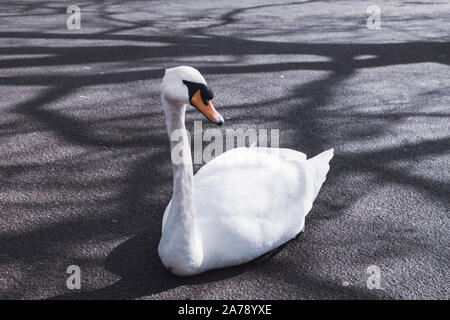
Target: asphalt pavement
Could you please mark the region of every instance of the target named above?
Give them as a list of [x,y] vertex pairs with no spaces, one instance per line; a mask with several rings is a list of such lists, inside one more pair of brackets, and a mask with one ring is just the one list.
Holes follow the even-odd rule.
[[[450,103],[450,3],[446,1],[376,1],[380,11],[380,29],[369,29],[366,25],[372,1],[167,1],[12,1],[0,0],[0,299],[397,299],[450,299],[450,219],[449,215]],[[169,147],[158,87],[165,68],[186,64],[199,69],[215,92],[214,105],[226,120],[221,129],[279,129],[281,145],[313,156],[333,146],[335,153],[328,177],[307,219],[305,232],[268,260],[215,271],[183,279],[166,272],[157,255],[162,215],[171,196],[172,178]],[[66,8],[76,3],[81,9],[80,29],[68,30]],[[66,283],[70,264],[81,268],[81,290],[68,290]],[[192,130],[194,120],[203,120],[203,129],[214,127],[191,107],[186,116],[187,127]],[[380,269],[380,288],[368,286],[372,265]]]

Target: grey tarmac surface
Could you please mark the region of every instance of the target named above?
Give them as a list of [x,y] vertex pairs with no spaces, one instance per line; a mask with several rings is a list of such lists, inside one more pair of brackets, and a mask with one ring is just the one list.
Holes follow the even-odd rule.
[[[372,1],[117,1],[77,1],[81,8],[81,30],[66,29],[66,9],[72,1],[2,1],[0,14],[0,299],[94,298],[129,299],[450,299],[449,159],[450,153],[449,106],[450,5],[448,1],[376,1],[381,10],[381,30],[368,30],[366,9]],[[222,129],[280,129],[280,146],[305,152],[309,157],[334,146],[335,154],[328,178],[307,218],[305,233],[270,259],[260,263],[213,271],[189,279],[173,276],[163,268],[156,253],[162,216],[171,195],[171,168],[168,142],[159,96],[159,83],[165,68],[186,64],[200,69],[215,93],[214,104],[226,120]],[[67,266],[79,265],[82,272],[82,291],[67,290]],[[369,290],[366,286],[368,266],[380,266],[382,290]],[[192,108],[187,113],[187,127],[192,130],[194,120],[202,120],[204,130],[214,127]]]

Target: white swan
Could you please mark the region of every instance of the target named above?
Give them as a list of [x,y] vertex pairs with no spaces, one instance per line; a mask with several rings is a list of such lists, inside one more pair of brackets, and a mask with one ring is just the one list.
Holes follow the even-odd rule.
[[[165,267],[175,274],[183,276],[193,275],[212,269],[241,264],[252,260],[276,248],[290,240],[302,231],[306,215],[310,210],[329,169],[329,162],[333,156],[333,148],[307,161],[306,154],[287,149],[257,148],[237,148],[224,153],[202,167],[194,177],[192,164],[191,153],[184,122],[186,105],[191,104],[204,114],[209,120],[219,125],[223,124],[223,119],[210,103],[213,95],[201,74],[191,67],[182,66],[166,70],[161,87],[161,95],[171,147],[173,171],[173,195],[164,213],[161,238],[158,249],[159,256]],[[174,133],[180,138],[174,142],[171,138]],[[174,154],[181,156],[182,161],[174,160]]]

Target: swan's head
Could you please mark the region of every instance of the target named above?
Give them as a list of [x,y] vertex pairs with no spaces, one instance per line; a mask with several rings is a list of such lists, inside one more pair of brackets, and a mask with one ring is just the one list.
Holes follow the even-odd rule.
[[200,111],[204,116],[212,122],[220,126],[224,123],[223,117],[216,111],[211,102],[214,96],[212,91],[199,71],[191,67],[185,66],[178,67],[167,69],[163,78],[161,88],[161,94],[163,98],[173,106],[179,105],[190,104]]

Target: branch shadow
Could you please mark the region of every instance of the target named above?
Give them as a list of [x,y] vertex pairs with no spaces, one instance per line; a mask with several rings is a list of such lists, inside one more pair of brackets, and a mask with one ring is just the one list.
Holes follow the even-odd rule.
[[[106,31],[92,34],[80,34],[0,31],[1,39],[48,40],[79,40],[92,41],[94,45],[69,47],[59,46],[40,46],[0,47],[0,55],[6,56],[0,63],[1,69],[42,67],[116,63],[121,66],[103,73],[89,72],[85,74],[50,73],[16,74],[0,76],[0,86],[47,86],[37,97],[15,105],[12,110],[52,131],[67,144],[91,148],[107,147],[121,152],[137,149],[153,148],[163,150],[133,163],[128,169],[128,175],[117,201],[121,204],[118,226],[105,219],[89,219],[56,224],[28,233],[2,237],[4,262],[24,261],[25,253],[18,252],[16,248],[36,248],[26,261],[32,262],[49,254],[53,248],[51,243],[54,238],[68,246],[80,234],[76,230],[84,229],[82,240],[95,239],[105,233],[110,233],[114,236],[136,234],[114,249],[105,260],[106,269],[122,279],[102,289],[57,296],[54,299],[130,299],[159,293],[181,286],[213,282],[237,276],[255,268],[253,264],[213,271],[191,278],[179,278],[166,271],[160,262],[157,253],[157,246],[160,235],[161,216],[170,195],[170,168],[164,165],[169,157],[166,145],[166,138],[164,134],[145,137],[133,135],[128,139],[117,140],[110,135],[93,135],[90,125],[61,112],[45,108],[81,88],[100,85],[125,84],[162,78],[164,68],[154,65],[165,59],[167,65],[175,64],[183,58],[230,55],[234,57],[265,55],[299,55],[299,62],[217,65],[205,64],[198,68],[203,74],[224,75],[313,70],[328,72],[325,78],[298,86],[288,95],[279,99],[271,99],[254,106],[250,104],[238,104],[232,107],[243,112],[266,105],[288,104],[289,111],[278,116],[284,127],[295,128],[297,140],[288,140],[286,146],[310,154],[329,147],[331,142],[325,138],[326,128],[317,120],[323,115],[319,109],[328,104],[335,89],[361,69],[407,64],[432,62],[449,65],[450,44],[446,42],[419,42],[374,44],[362,43],[352,44],[316,43],[251,40],[237,37],[210,34],[207,27],[188,29],[185,35],[173,34],[148,35],[144,34],[117,34],[124,31],[130,32],[153,25],[153,21],[134,23],[117,19],[106,12],[102,17],[112,23],[125,23],[127,26],[115,26]],[[448,138],[408,147],[407,151],[394,147],[377,152],[337,155],[333,161],[337,169],[330,172],[329,181],[337,180],[350,169],[374,172],[381,181],[410,185],[438,200],[448,204],[448,184],[436,183],[425,178],[418,178],[388,167],[385,163],[419,155],[441,153],[448,148]],[[321,201],[313,216],[319,219],[333,219],[343,215],[348,207],[362,195],[355,192],[339,199]],[[378,297],[349,288],[341,288],[296,274],[312,290],[334,290],[338,296],[345,298],[373,298]],[[276,6],[272,4],[231,10],[218,18],[222,21],[209,27],[223,27],[239,21],[237,16],[244,11]],[[374,135],[381,134],[384,128],[398,120],[399,115],[382,115],[387,123],[373,129]],[[124,44],[106,47],[95,43],[99,41],[134,41],[134,45]],[[311,55],[327,58],[325,62],[302,61],[301,55]],[[253,115],[246,114],[244,120],[248,122],[266,118],[254,111]],[[5,175],[28,169],[22,166],[1,169]],[[331,208],[333,213],[328,215],[320,214],[323,208]],[[127,70],[127,64],[139,64],[139,69]],[[339,190],[328,188],[329,193],[340,195]],[[17,57],[9,58],[10,55],[30,55],[31,58]],[[37,203],[25,203],[21,206],[37,207]],[[28,16],[29,5],[22,8]],[[367,59],[358,59],[364,55],[371,56]],[[349,140],[357,138],[348,135]]]

